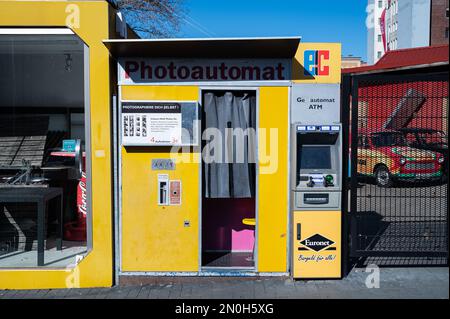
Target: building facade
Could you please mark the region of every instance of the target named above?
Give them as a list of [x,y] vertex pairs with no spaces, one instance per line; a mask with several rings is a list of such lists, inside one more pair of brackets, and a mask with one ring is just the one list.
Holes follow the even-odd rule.
[[366,65],[366,62],[361,59],[363,58],[354,56],[348,55],[350,56],[343,56],[341,60],[341,67],[342,69],[358,67]]
[[431,24],[430,41],[430,45],[436,45],[449,44],[449,0],[432,0],[431,7]]
[[393,50],[427,46],[430,44],[431,9],[431,0],[410,0],[404,1],[394,0],[386,1],[386,12],[385,27],[387,46],[387,50]]
[[374,64],[383,56],[386,51],[385,46],[383,42],[382,22],[383,20],[382,16],[385,11],[387,0],[368,0],[368,5],[366,10],[368,14],[366,22],[367,32],[368,30],[367,39],[367,60],[368,64]]
[[[449,0],[369,0],[367,9],[369,16],[367,21],[368,33],[368,64],[374,64],[388,51],[402,49],[413,48],[434,45],[448,44],[449,30],[448,22],[449,17],[448,4]],[[374,25],[369,22],[373,21]]]

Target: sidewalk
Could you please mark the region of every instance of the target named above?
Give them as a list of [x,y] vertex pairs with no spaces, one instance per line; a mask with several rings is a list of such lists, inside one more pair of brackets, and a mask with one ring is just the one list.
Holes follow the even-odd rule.
[[331,298],[356,299],[399,299],[404,298],[449,299],[449,267],[444,267],[428,268],[380,268],[380,288],[368,289],[365,283],[368,275],[363,268],[354,269],[349,276],[342,280],[310,281],[294,281],[284,278],[264,278],[253,280],[241,280],[234,278],[219,281],[214,278],[203,278],[198,283],[190,281],[186,283],[118,287],[108,288],[80,289],[45,290],[0,290],[0,299],[48,298],[93,299],[120,299],[124,298],[155,299],[176,299],[207,298],[218,299],[253,298],[270,299],[274,298],[305,299],[327,299]]

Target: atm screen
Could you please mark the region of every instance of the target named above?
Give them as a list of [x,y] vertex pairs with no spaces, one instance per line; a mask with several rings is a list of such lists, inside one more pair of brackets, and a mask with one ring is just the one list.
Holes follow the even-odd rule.
[[331,169],[331,153],[330,146],[302,146],[300,150],[300,161],[299,165],[300,169]]

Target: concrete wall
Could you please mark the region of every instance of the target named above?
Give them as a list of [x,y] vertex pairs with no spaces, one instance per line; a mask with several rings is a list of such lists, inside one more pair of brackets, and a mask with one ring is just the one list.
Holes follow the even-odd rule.
[[397,33],[398,39],[398,49],[427,46],[429,46],[431,1],[429,0],[408,0],[399,2],[398,19],[398,29]]

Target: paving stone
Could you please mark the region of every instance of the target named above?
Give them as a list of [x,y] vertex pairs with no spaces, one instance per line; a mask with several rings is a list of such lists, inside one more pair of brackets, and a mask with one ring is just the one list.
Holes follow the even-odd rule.
[[[133,291],[131,290],[136,289],[136,287],[128,286],[124,287],[119,287],[106,296],[106,299],[124,299],[128,298],[128,295]],[[102,292],[100,292],[98,293],[102,294]]]
[[15,295],[19,293],[19,291],[17,290],[3,290],[1,291],[0,292],[0,298],[7,299],[11,298]]
[[168,298],[169,292],[170,291],[166,288],[165,290],[165,285],[155,285],[151,291],[150,290],[149,297],[151,299],[164,299]]
[[181,294],[180,298],[185,299],[191,299],[192,297],[192,284],[183,284],[181,292]]
[[51,289],[48,293],[46,298],[59,299],[64,299],[65,296],[69,293],[69,289]]
[[148,285],[144,285],[146,286],[143,286],[136,298],[137,299],[148,299],[150,291],[152,288],[152,286]]
[[136,299],[143,287],[144,286],[136,286],[138,287],[133,287],[130,291],[128,295],[125,297],[128,299]]

